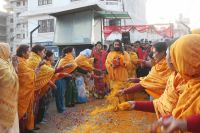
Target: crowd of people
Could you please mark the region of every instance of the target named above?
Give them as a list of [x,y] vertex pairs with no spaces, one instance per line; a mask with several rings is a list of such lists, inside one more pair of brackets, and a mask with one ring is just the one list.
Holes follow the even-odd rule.
[[[120,107],[125,110],[137,110],[156,113],[159,120],[152,124],[151,132],[157,132],[157,129],[161,127],[162,131],[169,133],[178,130],[182,131],[200,132],[198,125],[200,124],[200,68],[200,35],[195,32],[190,35],[186,35],[170,42],[158,42],[148,43],[150,42],[141,43],[139,40],[132,44],[122,44],[120,40],[114,40],[113,44],[110,44],[108,48],[100,42],[97,42],[92,49],[85,49],[76,57],[74,47],[67,47],[63,49],[61,58],[55,63],[53,52],[49,51],[42,45],[35,45],[31,48],[27,45],[21,45],[17,48],[15,56],[11,57],[9,44],[1,43],[0,46],[0,128],[0,133],[34,133],[38,129],[37,124],[45,121],[49,104],[53,96],[55,97],[56,108],[58,113],[64,113],[67,107],[73,107],[77,104],[85,103],[92,97],[98,99],[102,99],[106,96],[111,96],[118,97]],[[143,101],[133,101],[134,97],[130,99],[125,98],[125,95],[138,92],[143,91],[149,95],[149,100]]]

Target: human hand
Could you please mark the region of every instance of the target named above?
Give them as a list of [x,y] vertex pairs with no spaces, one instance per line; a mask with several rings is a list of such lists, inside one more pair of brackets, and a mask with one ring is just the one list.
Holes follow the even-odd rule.
[[116,93],[116,96],[120,96],[124,95],[124,91],[126,90],[122,89],[120,90]]
[[161,130],[161,133],[172,133],[176,131],[180,131],[183,132],[187,130],[187,124],[186,120],[180,120],[174,119],[172,116],[168,118],[161,118],[156,122],[152,124],[151,128],[150,133],[157,133],[158,128],[162,129]]

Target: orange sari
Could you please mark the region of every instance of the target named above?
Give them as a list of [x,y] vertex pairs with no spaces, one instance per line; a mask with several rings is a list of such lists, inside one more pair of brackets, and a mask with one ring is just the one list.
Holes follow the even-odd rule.
[[146,87],[145,91],[150,95],[155,98],[159,98],[162,94],[164,92],[167,81],[169,77],[172,72],[167,65],[166,60],[166,58],[164,58],[154,65],[151,70],[147,76],[143,78],[142,77],[140,83],[145,89]]
[[74,65],[64,70],[64,73],[70,73],[74,71],[77,67],[77,64],[74,60],[73,54],[71,53],[67,53],[69,54],[66,54],[64,58],[61,59],[58,65],[58,67],[62,67],[66,65],[67,64],[71,63]]
[[21,119],[27,112],[28,118],[27,129],[32,130],[34,127],[34,121],[33,108],[34,100],[35,82],[35,73],[32,69],[28,67],[26,59],[19,57],[18,58],[18,63],[19,61],[18,68],[19,86],[19,94],[18,105],[18,109],[19,119]]

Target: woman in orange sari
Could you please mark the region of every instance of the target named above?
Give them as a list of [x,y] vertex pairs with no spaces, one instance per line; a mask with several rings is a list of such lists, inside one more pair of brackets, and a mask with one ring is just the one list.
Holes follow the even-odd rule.
[[194,35],[186,35],[177,40],[171,47],[170,50],[171,61],[174,67],[174,68],[179,74],[184,81],[185,79],[185,84],[183,89],[177,100],[176,106],[174,106],[172,111],[171,113],[172,117],[163,118],[153,125],[152,130],[152,132],[156,132],[156,130],[158,126],[164,127],[166,128],[163,128],[163,132],[167,133],[171,133],[177,130],[184,132],[189,131],[187,132],[199,133],[200,131],[200,126],[199,128],[200,120],[200,68],[200,35],[196,34],[192,34]]
[[[35,71],[28,67],[27,60],[29,57],[29,53],[30,53],[28,45],[20,45],[17,49],[16,53],[18,62],[18,74],[17,72],[19,79],[19,92],[18,107],[18,111],[20,123],[19,122],[20,129],[20,133],[24,133],[26,129],[27,131],[25,132],[32,132],[32,131],[34,128],[34,116],[33,111],[34,99],[35,83],[35,79],[36,71]],[[40,65],[39,65],[36,70],[38,70],[40,69]]]
[[10,58],[11,54],[9,45],[4,43],[0,43],[0,133],[19,133],[18,113],[17,106],[18,92],[19,86],[18,79],[17,75],[13,66]]
[[[62,67],[55,69],[43,63],[45,65],[42,65],[40,70],[38,74],[36,75],[35,86],[36,87],[35,94],[35,116],[38,116],[38,110],[39,100],[49,89],[50,88],[56,88],[56,86],[54,83],[54,81],[63,77],[68,76],[72,76],[66,73],[62,73],[66,68],[70,66],[70,65],[67,64],[63,67]],[[36,45],[32,47],[31,51],[32,51],[28,60],[27,61],[29,67],[33,70],[35,70],[40,63],[43,59],[45,56],[45,51],[46,51],[45,47],[44,47],[40,45]],[[35,117],[35,122],[38,122],[40,121],[37,121],[37,117]]]
[[124,89],[119,91],[118,94],[122,95],[123,94],[134,93],[138,91],[144,90],[151,96],[155,98],[159,98],[162,94],[164,91],[167,81],[169,77],[172,72],[167,65],[165,55],[166,57],[166,52],[167,44],[163,42],[158,42],[153,45],[154,58],[156,63],[152,68],[150,72],[146,77],[138,79],[137,80],[138,83],[133,86],[129,87],[130,88]]

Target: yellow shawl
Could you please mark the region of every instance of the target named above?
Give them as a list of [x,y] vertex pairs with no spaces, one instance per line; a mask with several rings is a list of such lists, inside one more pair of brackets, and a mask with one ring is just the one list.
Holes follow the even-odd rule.
[[169,77],[172,72],[167,65],[166,60],[166,58],[164,58],[161,60],[154,66],[152,68],[148,75],[141,80],[140,83],[145,89],[146,87],[145,91],[150,95],[155,98],[159,98],[162,94],[164,91],[167,81]]
[[[124,51],[124,54],[123,54],[120,52],[113,51],[109,53],[106,59],[106,66],[109,76],[110,80],[117,81],[127,81],[128,77],[128,69],[130,65],[130,57],[128,53]],[[115,59],[119,57],[120,59],[120,66],[116,68],[113,68],[112,66],[114,58]]]
[[74,65],[64,70],[64,73],[70,73],[74,71],[77,67],[77,65],[75,61],[74,60],[73,54],[71,53],[69,53],[65,55],[65,57],[61,59],[58,65],[58,67],[62,67],[66,65],[67,64],[71,63]]
[[177,104],[175,109],[174,109],[172,113],[175,118],[186,118],[191,115],[196,114],[200,115],[200,53],[200,35],[196,34],[187,35],[182,37],[173,44],[170,49],[170,53],[172,62],[175,68],[185,80],[187,80],[183,93],[180,96]]
[[19,85],[18,84],[18,78],[16,73],[14,69],[10,60],[10,52],[8,44],[6,44],[0,43],[0,125],[4,127],[5,128],[9,128],[14,125],[13,124],[16,116],[17,110],[18,92]]
[[134,52],[128,52],[130,56],[130,61],[131,61],[130,65],[128,69],[128,72],[129,78],[136,77],[136,66],[138,61],[138,57],[136,53]]
[[[42,66],[39,73],[36,77],[36,85],[35,83],[36,89],[41,89],[45,87],[51,79],[53,76],[55,71],[54,69],[50,67],[45,64],[45,65]],[[39,63],[40,63],[41,59],[41,57],[35,53],[33,52],[32,52],[28,60],[28,65],[31,69],[35,70]]]
[[93,63],[91,62],[92,58],[88,58],[85,56],[81,54],[79,54],[79,56],[75,58],[75,61],[77,65],[81,68],[85,70],[90,71],[94,70]]

